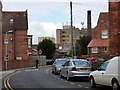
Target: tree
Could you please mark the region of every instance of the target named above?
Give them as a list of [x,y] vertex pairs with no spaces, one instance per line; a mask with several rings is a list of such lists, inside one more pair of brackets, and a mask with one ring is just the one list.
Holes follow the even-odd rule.
[[53,56],[55,52],[55,46],[54,42],[49,39],[44,39],[41,43],[40,41],[37,47],[38,52],[40,49],[42,51],[42,55],[46,55],[47,60],[48,59],[51,59]]
[[80,50],[80,54],[83,55],[87,55],[87,47],[90,41],[91,41],[91,37],[87,36],[85,36],[81,37],[78,41],[79,45],[80,45],[80,49],[78,50]]
[[76,55],[79,56],[83,55],[82,54],[81,49],[81,45],[79,44],[79,40],[77,40],[76,43],[75,47],[76,51]]

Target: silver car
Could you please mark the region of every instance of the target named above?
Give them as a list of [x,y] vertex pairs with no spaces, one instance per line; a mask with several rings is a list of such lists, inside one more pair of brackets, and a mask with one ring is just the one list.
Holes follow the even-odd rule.
[[89,62],[89,61],[81,59],[71,59],[67,60],[64,64],[65,65],[61,65],[63,66],[60,71],[60,77],[63,78],[61,77],[65,77],[68,79],[66,80],[70,80],[72,77],[89,77],[90,71],[91,73],[92,66]]
[[63,64],[65,63],[66,59],[67,58],[59,58],[61,59],[56,59],[52,66],[52,73],[56,74],[60,74],[60,71]]

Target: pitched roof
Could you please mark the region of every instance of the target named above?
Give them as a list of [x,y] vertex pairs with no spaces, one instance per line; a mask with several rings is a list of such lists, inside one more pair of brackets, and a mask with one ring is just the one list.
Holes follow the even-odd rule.
[[95,39],[94,39],[92,40],[91,40],[87,47],[107,47],[108,45],[108,40]]
[[[28,21],[27,14],[27,10],[25,11],[3,11],[2,14],[2,33],[4,33],[9,30],[16,30],[14,29],[19,30],[17,29],[22,30],[27,30],[28,28]],[[13,19],[13,23],[10,23],[10,19]]]
[[109,17],[109,13],[107,12],[100,12],[99,18],[97,24],[97,25],[101,22],[108,23],[109,22],[109,18],[107,17]]

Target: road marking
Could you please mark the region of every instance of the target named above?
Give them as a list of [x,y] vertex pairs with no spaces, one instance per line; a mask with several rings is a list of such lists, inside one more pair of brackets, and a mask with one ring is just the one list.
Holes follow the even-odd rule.
[[64,81],[67,82],[69,81]]
[[79,85],[77,86],[81,87],[83,86]]
[[60,80],[63,81],[63,79]]
[[10,78],[10,77],[12,74],[8,76],[4,81],[4,85],[6,89],[7,90],[13,90],[12,87],[11,87],[9,82]]
[[56,78],[59,79],[61,78]]
[[73,84],[75,83],[70,82],[70,84],[74,85]]
[[7,90],[9,90],[7,87],[6,83],[7,77],[4,81],[4,85]]
[[90,87],[86,87],[84,88],[88,88]]
[[11,87],[9,82],[10,78],[11,77],[8,77],[7,82],[7,84],[10,89],[11,90],[13,90]]

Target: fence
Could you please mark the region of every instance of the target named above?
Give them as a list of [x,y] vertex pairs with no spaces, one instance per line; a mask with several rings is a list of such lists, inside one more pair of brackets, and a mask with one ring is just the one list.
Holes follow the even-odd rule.
[[39,56],[31,56],[33,55],[29,56],[29,65],[31,66],[35,66],[35,60],[38,59],[39,61],[40,66],[45,66],[46,64],[46,56],[41,55]]

